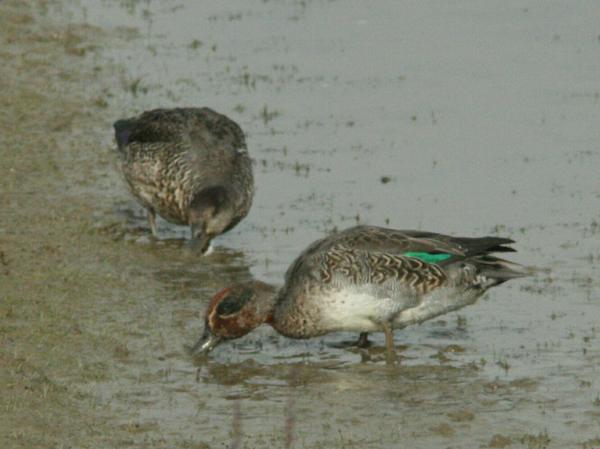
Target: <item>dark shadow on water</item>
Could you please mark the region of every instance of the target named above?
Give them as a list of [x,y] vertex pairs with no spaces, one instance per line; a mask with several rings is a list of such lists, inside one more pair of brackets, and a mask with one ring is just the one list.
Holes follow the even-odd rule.
[[[442,359],[440,355],[463,352],[462,347],[455,345],[437,348],[437,355],[430,356],[431,363],[422,364],[423,358],[403,353],[410,348],[405,345],[396,345],[397,363],[388,364],[384,345],[375,344],[368,348],[347,347],[347,348],[332,347],[317,340],[307,342],[291,340],[274,336],[245,338],[237,342],[227,342],[209,355],[190,356],[189,360],[198,370],[196,382],[212,384],[231,385],[267,384],[272,385],[284,383],[290,369],[297,369],[300,374],[295,374],[300,383],[325,383],[336,380],[333,371],[356,376],[374,376],[385,382],[401,379],[413,381],[444,381],[463,382],[468,377],[477,373],[480,369],[473,364],[460,361],[460,355],[451,364],[449,358]],[[342,334],[340,338],[347,336]]]
[[[113,210],[105,212],[98,219],[100,224],[95,230],[116,241],[122,241],[135,244],[139,249],[158,261],[152,275],[168,288],[175,287],[184,291],[189,290],[211,292],[233,283],[251,280],[250,268],[251,264],[243,252],[224,246],[219,242],[212,241],[212,251],[206,255],[202,255],[189,248],[189,227],[173,225],[157,217],[158,231],[158,239],[152,235],[144,209],[131,200],[118,202]],[[221,239],[226,240],[227,235]]]
[[[213,253],[207,256],[197,256],[186,251],[174,252],[178,257],[170,260],[153,273],[155,278],[168,287],[174,287],[195,290],[208,290],[212,293],[216,293],[215,289],[219,289],[231,284],[251,280],[250,265],[243,253],[220,247],[216,247]],[[179,249],[175,243],[175,249]]]

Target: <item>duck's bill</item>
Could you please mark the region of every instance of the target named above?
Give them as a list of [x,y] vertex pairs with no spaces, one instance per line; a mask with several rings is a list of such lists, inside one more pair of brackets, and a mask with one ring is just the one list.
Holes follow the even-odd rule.
[[209,353],[213,349],[221,342],[222,338],[214,335],[209,332],[205,332],[204,334],[196,343],[191,349],[191,354],[205,354]]
[[190,251],[203,256],[206,256],[212,253],[212,248],[210,239],[201,237],[196,237],[189,240],[188,244],[188,248]]
[[188,244],[188,248],[194,252],[204,256],[204,255],[208,255],[211,251],[211,237],[202,232],[196,225],[192,224],[191,229],[191,238]]

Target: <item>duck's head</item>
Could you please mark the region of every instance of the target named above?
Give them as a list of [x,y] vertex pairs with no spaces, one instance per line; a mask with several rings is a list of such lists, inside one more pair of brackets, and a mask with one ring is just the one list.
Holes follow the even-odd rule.
[[245,335],[269,319],[273,310],[277,290],[274,286],[258,281],[250,281],[233,285],[223,289],[213,296],[206,310],[204,331],[202,336],[192,348],[192,354],[207,353],[223,341],[236,339]]
[[192,248],[204,254],[208,251],[211,240],[229,229],[235,224],[235,211],[232,204],[228,190],[220,186],[217,186],[204,189],[195,195],[190,203],[189,216],[189,223],[191,227],[192,239],[190,243]]

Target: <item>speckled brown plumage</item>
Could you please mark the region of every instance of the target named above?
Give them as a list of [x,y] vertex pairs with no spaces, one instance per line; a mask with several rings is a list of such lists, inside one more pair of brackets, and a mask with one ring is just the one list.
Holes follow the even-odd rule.
[[230,229],[246,216],[251,206],[254,189],[252,169],[243,132],[237,124],[225,116],[207,108],[176,108],[147,111],[137,117],[117,121],[114,125],[116,138],[121,159],[121,168],[128,187],[137,200],[147,209],[152,230],[155,234],[154,214],[157,213],[170,222],[181,225],[190,225],[197,234],[191,236],[201,238],[203,247],[207,246],[212,238]]

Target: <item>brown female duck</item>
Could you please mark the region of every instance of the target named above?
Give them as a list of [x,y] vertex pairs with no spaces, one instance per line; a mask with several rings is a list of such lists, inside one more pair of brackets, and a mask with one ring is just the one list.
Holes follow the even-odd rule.
[[248,214],[252,202],[254,187],[252,168],[243,131],[233,120],[208,108],[176,108],[172,109],[157,109],[145,112],[139,116],[120,120],[114,123],[115,134],[119,152],[122,172],[130,191],[147,211],[150,226],[153,234],[157,234],[155,217],[157,213],[166,220],[176,224],[191,226],[192,245],[204,253],[209,247],[211,239],[231,229]]

